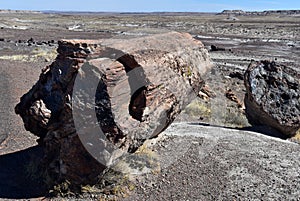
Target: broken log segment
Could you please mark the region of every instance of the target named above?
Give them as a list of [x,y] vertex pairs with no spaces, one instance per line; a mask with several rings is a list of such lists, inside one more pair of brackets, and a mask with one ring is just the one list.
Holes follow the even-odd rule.
[[127,153],[133,152],[142,145],[145,140],[156,136],[170,125],[183,108],[198,94],[205,81],[200,77],[207,72],[212,66],[208,53],[203,44],[186,33],[171,32],[162,34],[129,39],[79,40],[59,40],[58,55],[55,61],[44,69],[38,81],[29,92],[24,95],[15,109],[24,121],[25,128],[40,138],[39,143],[43,145],[45,149],[44,167],[54,184],[67,180],[75,185],[90,184],[97,182],[97,176],[108,166],[121,156]]

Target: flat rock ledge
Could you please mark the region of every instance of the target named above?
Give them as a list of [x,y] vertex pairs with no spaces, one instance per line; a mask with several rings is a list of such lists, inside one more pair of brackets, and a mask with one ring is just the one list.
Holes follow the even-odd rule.
[[292,68],[278,63],[267,61],[262,61],[258,62],[252,62],[245,73],[245,84],[247,92],[245,98],[246,113],[250,123],[254,125],[267,125],[276,129],[288,137],[294,136],[300,128],[300,72]]
[[157,150],[160,157],[161,169],[161,173],[149,175],[143,179],[136,182],[137,189],[131,196],[123,200],[130,201],[146,200],[150,201],[163,200],[205,200],[209,201],[234,200],[299,200],[300,194],[300,173],[299,169],[300,161],[300,148],[299,144],[284,140],[263,135],[259,133],[238,129],[231,129],[213,126],[209,126],[193,123],[187,123],[183,122],[179,123],[174,123],[161,134],[163,139],[156,143],[152,149]]
[[54,185],[66,181],[70,182],[74,186],[96,183],[101,172],[124,154],[133,152],[139,148],[146,139],[153,138],[166,129],[185,106],[189,103],[192,98],[197,96],[204,82],[201,76],[207,72],[212,66],[208,53],[203,44],[186,33],[171,32],[151,36],[127,39],[83,40],[59,40],[58,55],[56,59],[51,65],[44,68],[37,83],[21,99],[14,111],[22,117],[26,129],[40,138],[38,142],[44,147],[46,153],[42,163],[49,183]]

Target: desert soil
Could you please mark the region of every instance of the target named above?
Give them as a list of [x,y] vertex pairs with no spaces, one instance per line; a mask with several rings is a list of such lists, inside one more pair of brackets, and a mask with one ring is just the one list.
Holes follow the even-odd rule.
[[[19,13],[11,12],[9,13],[0,13],[0,87],[1,92],[0,105],[0,200],[17,199],[41,199],[49,192],[31,173],[31,164],[39,161],[42,156],[42,151],[37,145],[35,137],[24,129],[22,119],[14,113],[14,108],[20,97],[30,89],[38,79],[41,69],[50,64],[56,55],[55,51],[58,39],[95,39],[111,37],[125,38],[158,33],[172,30],[188,32],[205,44],[215,65],[205,78],[208,87],[215,97],[194,100],[182,113],[173,126],[164,133],[151,148],[162,157],[167,153],[172,153],[171,162],[155,174],[144,174],[133,181],[135,188],[132,188],[125,200],[286,200],[299,200],[299,145],[279,138],[285,138],[275,131],[264,128],[252,128],[245,117],[243,107],[243,99],[245,91],[242,75],[251,60],[276,60],[299,70],[300,54],[300,15],[234,16],[225,15],[184,13],[128,14],[95,14]],[[225,97],[228,90],[236,97],[238,103]],[[211,51],[211,44],[220,47],[222,51]],[[265,137],[256,133],[260,133],[278,138]],[[182,148],[187,150],[177,151]]]

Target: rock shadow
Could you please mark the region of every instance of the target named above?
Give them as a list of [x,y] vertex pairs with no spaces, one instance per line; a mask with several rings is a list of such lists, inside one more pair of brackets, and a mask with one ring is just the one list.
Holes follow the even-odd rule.
[[48,190],[44,184],[44,180],[42,176],[41,170],[38,168],[40,163],[43,156],[43,151],[42,147],[38,146],[34,146],[27,149],[16,152],[3,155],[0,155],[0,198],[9,199],[25,199],[43,197],[47,194]]
[[188,123],[191,125],[196,125],[205,126],[216,127],[228,129],[233,129],[245,131],[250,131],[255,132],[268,136],[278,138],[285,140],[289,138],[289,137],[283,134],[275,129],[265,125],[257,125],[240,128],[234,127],[223,126],[213,125],[206,123],[202,123],[199,122],[195,123]]

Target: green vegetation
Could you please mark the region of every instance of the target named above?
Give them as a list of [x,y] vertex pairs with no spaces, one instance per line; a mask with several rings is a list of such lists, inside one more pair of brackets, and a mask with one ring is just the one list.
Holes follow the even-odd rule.
[[206,118],[210,118],[211,116],[211,109],[209,104],[203,101],[196,99],[195,99],[185,108],[184,112],[189,115],[193,117],[195,117],[200,118],[198,117]]

